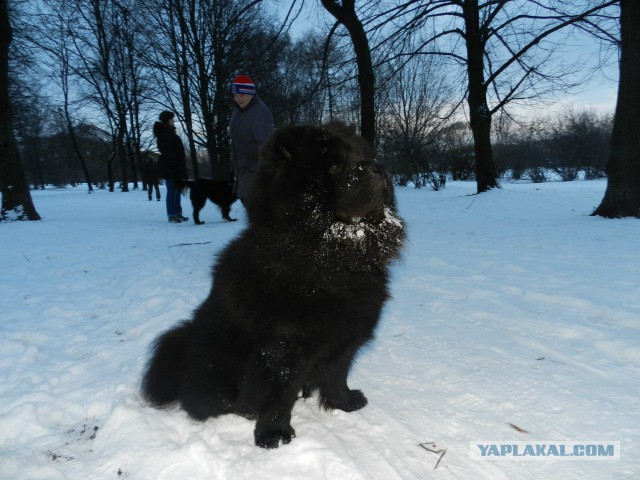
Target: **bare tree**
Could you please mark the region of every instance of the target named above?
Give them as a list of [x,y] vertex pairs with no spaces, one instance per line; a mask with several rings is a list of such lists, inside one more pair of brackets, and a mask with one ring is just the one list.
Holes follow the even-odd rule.
[[[128,25],[129,9],[116,2],[105,0],[91,0],[87,2],[80,0],[75,0],[77,9],[82,12],[87,27],[91,32],[90,36],[85,37],[85,46],[91,45],[93,49],[93,57],[83,56],[83,61],[88,68],[85,72],[95,88],[102,90],[100,100],[104,102],[103,106],[108,114],[110,123],[114,131],[114,145],[116,154],[120,167],[121,188],[124,193],[128,191],[129,156],[125,140],[127,136],[129,93],[131,92],[128,62],[126,38],[122,33],[122,28]],[[111,181],[110,190],[114,189]],[[80,55],[84,54],[79,50]]]
[[543,159],[543,165],[556,173],[564,181],[571,181],[577,179],[580,172],[584,172],[586,178],[593,178],[598,177],[597,171],[603,172],[605,161],[608,155],[611,134],[610,117],[606,116],[600,117],[593,112],[585,111],[577,112],[569,108],[566,112],[561,112],[556,120],[548,123],[547,128],[551,132],[544,143],[546,154]]
[[302,123],[319,124],[331,117],[332,105],[332,80],[335,80],[333,71],[327,68],[327,65],[336,61],[336,50],[332,41],[327,44],[326,35],[315,32],[307,32],[300,39],[293,41],[287,37],[278,40],[278,54],[274,64],[269,66],[269,70],[266,74],[267,84],[260,95],[266,102],[274,115],[274,123],[278,125]]
[[54,12],[57,16],[59,29],[53,30],[56,40],[53,44],[47,43],[43,45],[42,40],[51,39],[51,36],[42,36],[39,40],[41,46],[55,58],[57,57],[57,65],[58,77],[62,93],[62,107],[59,112],[64,121],[68,134],[73,146],[73,150],[82,168],[89,194],[93,191],[92,181],[88,170],[83,152],[79,146],[74,123],[71,111],[71,87],[72,71],[70,56],[69,42],[66,33],[68,29],[67,19],[62,16],[64,11],[58,10]]
[[230,171],[228,129],[232,104],[230,84],[234,74],[240,71],[247,73],[260,70],[262,64],[266,62],[265,51],[273,48],[275,34],[269,34],[262,21],[263,15],[259,8],[262,0],[165,0],[140,2],[145,8],[147,46],[145,61],[153,73],[157,91],[156,102],[161,106],[175,111],[184,128],[187,137],[194,176],[199,177],[197,160],[199,148],[204,147],[208,153],[212,175],[216,178],[227,179]]
[[[442,75],[434,57],[415,57],[394,75],[388,86],[379,92],[379,145],[383,155],[383,160],[399,183],[406,183],[410,180],[417,188],[430,184],[435,190],[444,185],[443,175],[447,169],[438,164],[441,157],[438,142],[440,133],[451,124],[452,107],[449,100],[453,96],[448,79]],[[397,70],[391,65],[391,70]]]
[[593,214],[609,218],[628,217],[640,217],[640,121],[640,53],[640,3],[636,0],[620,0],[621,47],[620,52],[620,77],[617,102],[614,119],[610,154],[606,169],[608,177],[607,187],[603,200]]
[[[11,117],[12,125],[19,148],[22,162],[27,176],[28,183],[32,184],[32,189],[45,189],[44,167],[45,151],[43,139],[49,132],[49,128],[52,118],[51,114],[52,108],[47,97],[41,94],[39,84],[26,77],[19,75],[12,75],[10,79]],[[10,67],[11,71],[15,72],[19,69]],[[19,71],[24,72],[27,68],[23,68]]]
[[366,31],[355,9],[355,0],[345,0],[341,2],[334,0],[321,0],[324,7],[336,20],[346,28],[349,33],[354,48],[357,67],[357,74],[360,93],[360,109],[361,135],[374,146],[376,142],[375,91],[375,78],[371,53]]
[[9,18],[7,0],[0,0],[0,191],[2,195],[2,204],[0,212],[0,220],[14,219],[19,220],[40,220],[41,218],[36,210],[31,197],[12,128],[11,107],[9,96],[9,49],[12,39],[12,30]]
[[395,4],[376,18],[371,19],[372,27],[389,30],[389,25],[395,26],[377,47],[386,49],[389,58],[428,54],[446,56],[465,69],[467,80],[466,94],[469,120],[474,139],[477,192],[483,192],[498,186],[498,174],[494,160],[491,139],[492,117],[512,102],[539,97],[548,88],[556,83],[566,88],[566,84],[561,82],[567,71],[553,72],[550,67],[554,51],[559,41],[554,35],[570,26],[586,22],[607,8],[615,4],[617,0],[602,1],[586,0],[567,2],[563,0],[550,0],[546,2],[515,0],[500,0],[481,2],[477,0],[411,0]]
[[[148,93],[158,105],[157,111],[167,109],[175,112],[177,117],[184,126],[194,175],[198,177],[196,136],[193,117],[198,115],[191,86],[190,66],[191,62],[190,45],[186,28],[186,19],[189,15],[186,4],[195,5],[181,0],[165,0],[161,2],[149,1],[140,2],[144,13],[138,20],[144,33],[144,40],[140,53],[142,61],[150,69],[152,86]],[[195,18],[195,12],[190,16]]]
[[[138,122],[140,92],[138,76],[140,72],[136,65],[133,24],[131,20],[136,3],[128,0],[50,0],[47,5],[54,13],[61,12],[60,37],[65,54],[60,60],[60,65],[67,65],[75,78],[81,80],[82,94],[112,136],[113,156],[119,166],[122,191],[128,191],[129,178],[136,180],[136,158],[139,154],[140,143]],[[113,192],[115,179],[111,160],[108,164],[109,188]]]
[[605,177],[605,166],[608,156],[612,122],[612,116],[607,114],[600,115],[590,110],[574,110],[570,108],[553,115],[530,120],[526,122],[516,122],[505,116],[500,117],[503,121],[496,130],[496,138],[495,147],[497,163],[501,170],[510,173],[512,179],[517,180],[525,178],[537,183],[547,181],[549,172],[553,172],[561,179],[565,181],[575,180],[583,172],[585,180]]
[[45,0],[40,4],[41,8],[38,12],[34,7],[29,15],[21,16],[21,29],[29,45],[33,47],[34,55],[39,59],[33,69],[32,78],[38,77],[51,79],[59,86],[61,96],[60,100],[61,106],[51,108],[51,112],[60,117],[72,147],[71,157],[77,161],[82,171],[89,194],[93,191],[92,181],[83,151],[79,144],[73,105],[73,91],[75,87],[74,81],[79,74],[74,70],[73,57],[73,46],[69,33],[76,20],[75,16],[57,0]]

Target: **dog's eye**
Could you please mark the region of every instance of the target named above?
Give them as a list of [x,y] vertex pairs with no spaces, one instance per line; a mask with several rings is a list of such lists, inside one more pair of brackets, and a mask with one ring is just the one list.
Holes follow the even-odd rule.
[[280,147],[280,152],[287,161],[292,159],[292,156],[290,152],[286,149],[284,147]]
[[340,164],[335,164],[331,166],[329,170],[329,173],[333,175],[341,173],[343,170],[343,166]]

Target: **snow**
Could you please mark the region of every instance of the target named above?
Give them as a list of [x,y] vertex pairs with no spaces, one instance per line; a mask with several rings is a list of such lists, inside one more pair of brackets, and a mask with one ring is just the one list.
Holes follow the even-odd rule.
[[[185,317],[207,296],[210,286],[210,267],[216,252],[241,230],[247,221],[239,201],[233,208],[240,221],[225,224],[211,203],[202,212],[206,225],[167,223],[162,202],[148,202],[143,192],[113,193],[70,188],[31,192],[42,222],[0,223],[0,478],[16,480],[97,479],[337,479],[341,480],[486,479],[640,479],[640,222],[635,219],[608,220],[589,216],[604,194],[606,181],[534,184],[504,182],[503,188],[474,196],[474,183],[451,182],[441,191],[397,189],[399,212],[405,221],[409,239],[402,259],[393,268],[392,293],[374,342],[360,354],[350,376],[350,386],[364,390],[370,405],[354,413],[320,411],[315,398],[295,404],[292,423],[298,438],[273,452],[253,446],[253,422],[232,415],[197,424],[179,410],[158,411],[141,403],[139,385],[150,343],[159,333]],[[470,458],[470,441],[620,441],[620,460],[477,461]]]
[[[396,217],[390,208],[384,207],[384,216],[379,225],[366,223],[362,218],[353,218],[351,223],[346,223],[338,221],[330,225],[324,235],[328,240],[335,239],[355,241],[363,240],[371,231],[381,229],[391,229],[395,230],[403,228],[402,222]],[[396,245],[400,242],[395,242]]]

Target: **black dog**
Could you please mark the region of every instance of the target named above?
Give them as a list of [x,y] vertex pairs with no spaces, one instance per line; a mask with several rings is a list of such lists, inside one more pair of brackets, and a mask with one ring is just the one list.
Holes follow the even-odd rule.
[[181,187],[182,191],[185,196],[188,189],[193,211],[194,224],[200,225],[205,223],[199,219],[199,214],[208,199],[219,207],[221,211],[223,219],[230,221],[237,221],[229,216],[231,206],[237,198],[233,195],[232,186],[229,182],[209,179],[198,179],[191,181],[181,181]]
[[366,143],[343,124],[331,124],[324,127],[295,126],[278,129],[265,149],[247,205],[250,226],[223,250],[213,270],[214,283],[208,298],[195,310],[193,317],[161,335],[156,341],[142,384],[143,397],[156,408],[179,404],[196,421],[231,413],[257,420],[254,433],[256,445],[270,449],[289,442],[296,435],[290,424],[292,409],[300,391],[305,398],[318,388],[321,407],[352,412],[368,404],[364,393],[348,388],[347,378],[354,356],[362,345],[371,340],[387,297],[388,265],[398,256],[404,237],[403,225],[396,215],[393,185],[383,169],[369,160]]

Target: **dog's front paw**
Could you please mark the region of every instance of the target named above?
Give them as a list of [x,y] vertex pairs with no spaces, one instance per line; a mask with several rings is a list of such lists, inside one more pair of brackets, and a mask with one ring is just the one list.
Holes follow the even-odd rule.
[[295,431],[290,425],[286,428],[282,429],[268,429],[260,430],[256,429],[254,433],[255,441],[256,445],[262,448],[273,449],[277,448],[281,445],[285,445],[291,442],[292,439],[295,438]]
[[347,412],[351,412],[356,411],[364,407],[368,404],[368,401],[364,394],[359,390],[348,390],[347,392],[337,397],[332,398],[328,397],[321,398],[321,404],[326,409],[338,409]]

